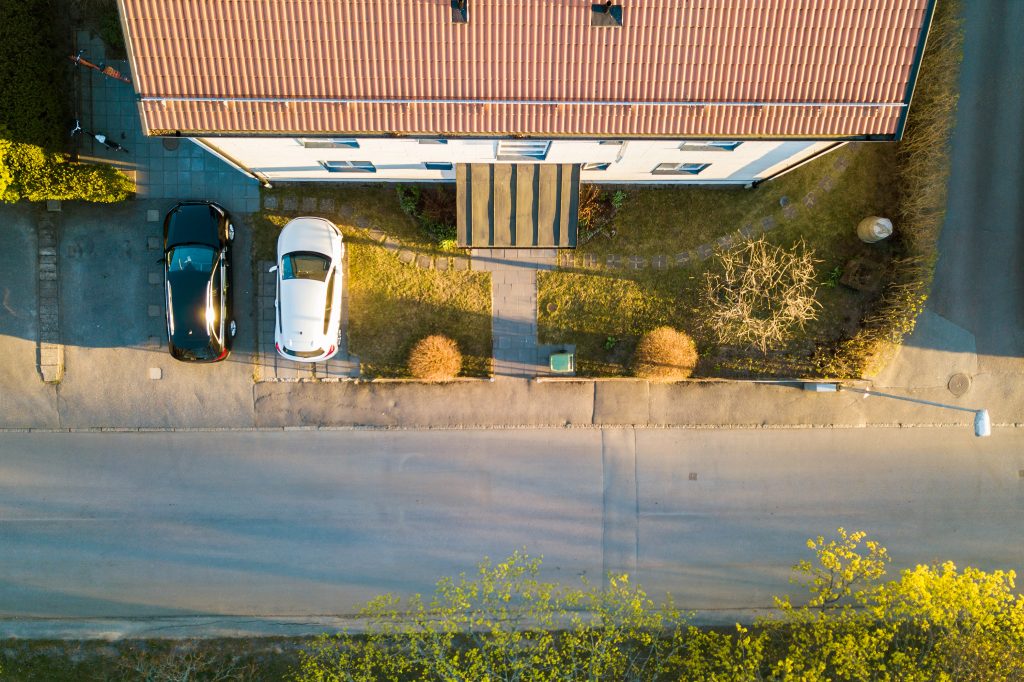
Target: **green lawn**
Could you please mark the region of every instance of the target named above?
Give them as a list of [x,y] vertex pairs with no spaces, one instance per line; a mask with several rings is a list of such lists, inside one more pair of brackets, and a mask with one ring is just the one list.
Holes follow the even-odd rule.
[[[770,242],[789,246],[801,239],[816,252],[821,283],[827,282],[831,272],[862,252],[886,259],[893,245],[864,246],[855,235],[856,222],[869,215],[893,216],[895,201],[892,170],[893,144],[852,144],[754,190],[729,190],[688,187],[631,190],[612,222],[614,237],[600,235],[578,250],[576,262],[585,254],[606,255],[673,255],[727,234],[766,216],[774,216],[780,225],[765,235]],[[823,305],[818,318],[784,348],[765,356],[742,348],[718,347],[702,327],[698,289],[704,269],[715,265],[714,259],[686,268],[632,270],[568,268],[539,276],[539,332],[543,343],[576,343],[580,372],[589,376],[628,375],[632,353],[641,334],[664,323],[692,334],[701,354],[697,376],[812,375],[815,349],[854,331],[873,296],[838,286],[818,286],[818,301]],[[849,157],[849,166],[836,174],[833,190],[819,193],[813,207],[803,206],[802,199],[833,166],[839,153]],[[785,219],[778,200],[785,195],[797,208],[795,217]]]
[[457,341],[463,356],[463,374],[467,376],[487,376],[490,372],[491,340],[491,297],[489,273],[422,270],[401,263],[392,253],[365,240],[349,242],[349,335],[350,351],[359,356],[363,376],[408,376],[406,361],[409,351],[416,341],[430,334],[443,334]]
[[[276,239],[281,227],[293,216],[310,213],[330,219],[342,229],[347,244],[349,309],[347,332],[350,352],[360,357],[363,377],[407,377],[406,359],[411,346],[422,337],[439,332],[456,340],[464,356],[464,376],[486,376],[491,372],[490,273],[425,270],[401,263],[394,254],[370,239],[368,229],[380,230],[409,250],[439,258],[453,255],[438,248],[400,208],[394,185],[306,184],[299,186],[283,185],[263,193],[278,197],[278,211],[265,210],[254,219],[254,259],[271,260],[275,258]],[[333,210],[302,211],[302,198],[333,200]],[[296,200],[297,208],[285,214],[282,210],[288,197]]]

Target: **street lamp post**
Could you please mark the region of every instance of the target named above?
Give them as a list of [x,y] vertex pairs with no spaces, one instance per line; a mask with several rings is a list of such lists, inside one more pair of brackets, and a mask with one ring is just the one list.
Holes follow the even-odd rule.
[[991,435],[991,426],[990,417],[987,409],[973,409],[930,401],[851,387],[839,384],[812,382],[805,382],[804,386],[805,390],[820,392],[848,391],[862,394],[866,397],[871,396],[877,396],[954,410],[974,413],[974,434],[979,437],[986,437]]

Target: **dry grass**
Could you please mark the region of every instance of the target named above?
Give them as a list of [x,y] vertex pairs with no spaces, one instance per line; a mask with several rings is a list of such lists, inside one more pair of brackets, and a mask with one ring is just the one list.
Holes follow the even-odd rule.
[[704,273],[702,298],[706,324],[721,344],[741,345],[757,349],[764,353],[785,343],[792,338],[794,332],[816,318],[821,305],[816,299],[816,258],[801,240],[790,250],[769,243],[763,238],[748,241],[733,249],[717,253],[717,269]]
[[458,375],[462,367],[462,356],[457,343],[453,340],[443,335],[430,335],[417,342],[410,351],[408,363],[409,370],[413,377],[422,381],[433,382],[450,381]]
[[697,363],[698,357],[696,345],[690,336],[664,325],[655,329],[644,335],[637,346],[634,359],[634,372],[636,376],[654,381],[666,382],[680,380],[690,377]]

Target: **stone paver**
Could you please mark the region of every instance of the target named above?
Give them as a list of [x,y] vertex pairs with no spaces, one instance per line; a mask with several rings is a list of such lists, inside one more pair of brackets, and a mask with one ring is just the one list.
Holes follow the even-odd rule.
[[38,288],[39,292],[38,307],[38,348],[37,369],[43,381],[47,383],[59,383],[64,376],[64,351],[60,330],[59,288],[57,282],[58,255],[56,227],[47,213],[40,219],[37,229]]
[[[137,102],[132,86],[88,69],[80,68],[74,71],[76,80],[77,114],[84,128],[104,133],[129,150],[128,154],[110,151],[88,136],[80,135],[74,139],[80,154],[99,158],[134,174],[137,185],[137,199],[202,199],[216,201],[235,213],[251,213],[259,210],[259,184],[255,179],[234,168],[187,139],[143,136]],[[90,60],[105,61],[105,50],[102,40],[88,31],[77,31],[75,39],[76,49],[84,49]],[[128,62],[109,60],[109,64],[123,73],[130,73]],[[164,211],[155,211],[161,220]],[[163,145],[165,140],[176,144]]]
[[554,268],[559,257],[555,249],[473,249],[472,254],[473,269],[490,272],[492,279],[492,331],[493,373],[495,377],[530,377],[549,373],[546,353],[537,343],[537,297],[536,274],[538,270]]

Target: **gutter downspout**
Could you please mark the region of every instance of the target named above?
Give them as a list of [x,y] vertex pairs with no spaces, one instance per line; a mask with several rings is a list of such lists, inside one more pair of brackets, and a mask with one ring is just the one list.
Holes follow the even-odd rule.
[[240,162],[232,157],[222,150],[214,146],[204,139],[196,137],[188,137],[192,142],[236,169],[260,183],[262,187],[268,189],[272,188],[272,185],[267,177],[250,169]]

